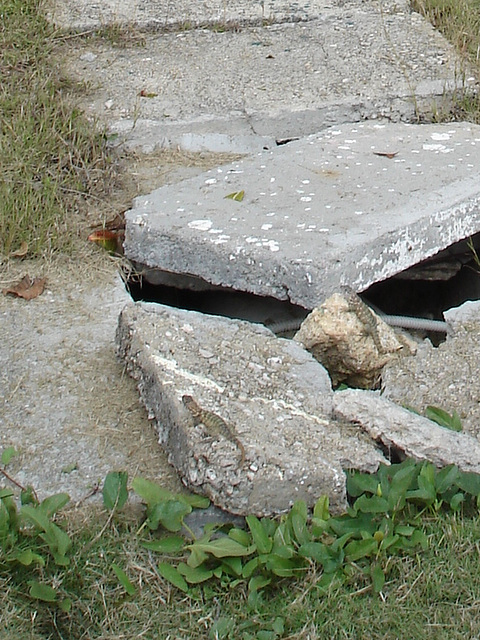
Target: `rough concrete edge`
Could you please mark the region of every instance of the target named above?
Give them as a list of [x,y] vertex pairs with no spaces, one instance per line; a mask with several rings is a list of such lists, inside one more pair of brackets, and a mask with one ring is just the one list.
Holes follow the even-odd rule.
[[336,392],[334,396],[334,414],[346,420],[358,424],[376,441],[380,443],[386,448],[417,460],[428,460],[440,468],[450,464],[456,464],[461,471],[480,473],[480,443],[470,435],[449,430],[382,397],[375,392],[349,389],[341,392]]

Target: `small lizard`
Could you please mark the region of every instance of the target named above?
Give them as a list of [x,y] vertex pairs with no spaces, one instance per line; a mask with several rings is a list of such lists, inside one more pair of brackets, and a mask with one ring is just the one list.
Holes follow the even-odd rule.
[[369,307],[351,287],[347,286],[342,286],[342,292],[348,304],[349,309],[354,313],[362,324],[367,335],[371,336],[379,354],[384,354],[387,352],[381,342],[378,331],[377,320],[372,311]]
[[229,425],[219,416],[212,412],[202,409],[192,397],[188,395],[182,395],[182,402],[194,418],[195,424],[203,424],[209,435],[215,438],[219,436],[223,437],[235,444],[241,453],[241,457],[239,466],[242,466],[245,460],[245,450],[243,445],[236,436]]

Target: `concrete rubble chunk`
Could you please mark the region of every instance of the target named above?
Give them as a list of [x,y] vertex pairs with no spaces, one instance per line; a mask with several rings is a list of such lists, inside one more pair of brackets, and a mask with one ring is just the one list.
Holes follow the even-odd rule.
[[395,404],[372,391],[348,389],[334,394],[333,404],[335,416],[358,425],[374,440],[380,444],[387,450],[398,453],[403,457],[409,457],[419,460],[429,460],[440,468],[454,463],[461,471],[480,473],[480,443],[470,435],[444,428],[429,420]]
[[414,343],[399,336],[372,310],[367,307],[355,293],[356,303],[353,307],[349,300],[345,293],[336,293],[331,296],[319,307],[313,310],[303,322],[293,339],[301,344],[328,370],[334,386],[344,383],[352,387],[367,389],[378,388],[383,367],[401,352],[413,353]]
[[[322,494],[329,495],[332,512],[341,512],[346,506],[345,479],[343,469],[352,468],[373,472],[385,459],[374,443],[353,427],[331,419],[333,395],[328,374],[301,346],[291,341],[277,338],[267,329],[258,325],[150,304],[138,303],[126,307],[120,316],[117,337],[118,354],[126,361],[129,372],[137,380],[141,398],[158,430],[159,440],[184,483],[192,489],[208,496],[218,506],[232,513],[265,515],[286,512],[295,500],[304,499],[311,507]],[[226,424],[245,450],[245,463],[241,463],[239,445],[232,439],[210,435],[208,424],[196,425],[181,398],[186,395],[192,397],[201,408]]]
[[[292,302],[312,310],[342,284],[350,284],[357,292],[401,272],[458,241],[480,231],[480,190],[477,169],[480,164],[480,126],[464,123],[451,123],[440,125],[414,125],[368,122],[338,126],[268,152],[217,168],[176,185],[163,187],[135,200],[133,209],[126,213],[125,255],[136,263],[174,273],[195,275],[210,283]],[[245,191],[242,202],[226,198],[231,193]]]

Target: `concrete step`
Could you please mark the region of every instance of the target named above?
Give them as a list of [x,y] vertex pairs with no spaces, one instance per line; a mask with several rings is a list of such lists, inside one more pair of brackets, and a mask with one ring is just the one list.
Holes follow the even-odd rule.
[[57,2],[53,17],[62,27],[95,28],[116,20],[134,30],[136,25],[157,25],[161,30],[176,24],[175,31],[146,33],[144,46],[126,39],[121,48],[103,40],[78,41],[67,62],[71,72],[92,87],[82,105],[94,117],[102,119],[117,142],[149,152],[161,147],[180,147],[186,150],[247,153],[274,147],[277,141],[308,135],[334,124],[386,117],[392,120],[418,121],[438,116],[450,109],[452,93],[469,87],[474,82],[454,48],[423,18],[410,10],[407,2],[380,3],[369,0],[361,2],[270,3],[204,3],[179,3],[174,8],[166,3],[153,2],[121,3]]
[[[480,126],[463,123],[417,125],[369,122],[337,126],[301,140],[210,171],[176,185],[163,187],[135,201],[133,209],[126,214],[125,254],[136,263],[173,273],[197,276],[210,283],[292,302],[312,309],[341,284],[349,284],[358,291],[404,270],[460,240],[480,231],[480,188],[477,169],[480,164]],[[242,201],[230,200],[227,195],[241,191],[245,193]]]

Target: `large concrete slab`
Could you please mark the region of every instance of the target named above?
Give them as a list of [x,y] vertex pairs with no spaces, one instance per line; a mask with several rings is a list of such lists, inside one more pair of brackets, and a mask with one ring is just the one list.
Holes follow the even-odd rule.
[[[407,2],[379,3],[375,1],[329,2],[322,0],[295,3],[203,2],[148,2],[80,3],[56,1],[59,25],[83,27],[108,23],[115,16],[122,22],[163,25],[175,22],[178,31],[146,34],[144,47],[126,39],[121,49],[104,40],[77,41],[66,62],[71,72],[92,89],[81,105],[93,116],[102,120],[121,143],[149,152],[160,147],[179,147],[192,151],[252,152],[275,146],[275,140],[309,135],[333,124],[383,117],[413,121],[449,110],[452,90],[474,82],[450,44],[420,15],[411,11]],[[237,23],[238,28],[179,28],[180,23],[211,24],[220,21]],[[272,23],[261,25],[264,12]],[[240,26],[258,20],[259,26]],[[86,16],[84,24],[77,16]]]
[[[288,510],[295,500],[304,499],[311,507],[320,495],[328,494],[333,512],[341,511],[346,507],[345,476],[342,469],[376,470],[381,462],[388,463],[374,442],[353,426],[331,419],[333,396],[328,373],[296,342],[277,338],[268,330],[258,325],[150,304],[128,305],[120,316],[117,337],[118,350],[132,376],[137,379],[141,397],[158,430],[160,441],[183,481],[195,491],[204,493],[219,506],[233,513],[270,515]],[[228,423],[245,450],[244,460],[239,462],[238,448],[228,439],[210,434],[206,424],[193,426],[191,416],[181,401],[184,395],[192,396],[200,406]]]
[[[464,123],[437,125],[413,125],[371,122],[338,126],[280,148],[212,170],[177,185],[164,187],[136,200],[133,209],[127,213],[125,254],[138,263],[172,272],[196,275],[211,283],[285,299],[312,309],[340,284],[349,284],[359,290],[402,271],[448,246],[480,230],[480,185],[478,179],[480,160],[480,127]],[[242,202],[226,198],[230,193],[245,191]]]

